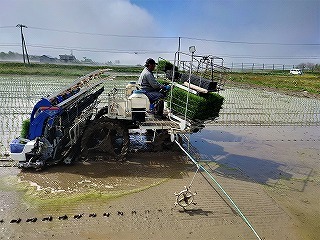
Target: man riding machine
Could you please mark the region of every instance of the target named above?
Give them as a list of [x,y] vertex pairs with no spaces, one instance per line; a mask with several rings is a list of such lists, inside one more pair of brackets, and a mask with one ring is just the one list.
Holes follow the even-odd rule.
[[145,67],[141,73],[138,81],[138,85],[139,85],[141,90],[149,99],[151,107],[154,107],[153,111],[155,117],[160,119],[164,119],[167,118],[163,115],[164,105],[164,99],[166,96],[166,92],[171,89],[169,85],[163,85],[158,82],[155,78],[153,74],[154,69],[157,64],[152,58],[148,58],[145,63]]

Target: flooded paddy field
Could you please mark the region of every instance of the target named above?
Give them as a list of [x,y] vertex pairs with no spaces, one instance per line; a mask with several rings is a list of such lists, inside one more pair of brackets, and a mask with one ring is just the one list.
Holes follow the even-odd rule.
[[222,91],[219,92],[225,99],[225,101],[219,117],[213,124],[216,125],[238,125],[242,126],[249,125],[257,125],[276,126],[280,125],[289,126],[287,125],[296,126],[320,126],[320,99],[292,96],[281,93],[258,89],[250,88],[242,88],[230,87]]
[[[257,239],[214,183],[201,171],[194,176],[196,168],[181,152],[162,152],[156,153],[138,152],[129,154],[127,161],[123,163],[108,161],[90,161],[78,162],[71,166],[54,166],[43,171],[22,171],[14,167],[0,167],[0,226],[1,230],[0,239],[28,239],[38,237],[49,239],[59,239],[67,237],[71,239],[173,239],[177,238],[226,239]],[[320,101],[316,99],[289,96],[264,90],[235,88],[230,87],[220,93],[226,99],[218,120],[209,122],[203,130],[190,136],[197,158],[218,181],[237,204],[262,239],[316,239],[319,235],[320,210],[318,200],[320,196],[320,133],[319,129],[320,109]],[[1,76],[0,81],[1,155],[4,159],[11,140],[19,135],[22,121],[28,118],[33,106],[41,97],[53,92],[74,80],[69,78],[9,76]],[[197,204],[184,211],[179,206],[175,207],[175,192],[182,191],[194,178],[191,192],[198,192],[194,199]]]

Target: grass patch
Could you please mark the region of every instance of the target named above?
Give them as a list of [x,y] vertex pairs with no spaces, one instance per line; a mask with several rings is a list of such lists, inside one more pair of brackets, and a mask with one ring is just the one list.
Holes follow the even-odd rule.
[[146,190],[150,188],[166,182],[169,178],[165,178],[158,181],[145,186],[139,188],[106,192],[108,191],[100,191],[97,189],[89,189],[85,191],[79,192],[51,192],[51,189],[47,189],[45,188],[38,190],[36,186],[32,186],[28,181],[19,181],[19,178],[16,176],[7,176],[9,177],[0,178],[0,189],[6,191],[16,191],[21,193],[23,200],[27,203],[40,208],[45,208],[48,210],[54,210],[58,209],[63,206],[63,207],[70,206],[76,204],[80,204],[84,202],[93,200],[96,201],[103,201],[107,200],[121,197],[129,194],[136,193]]
[[23,121],[20,135],[22,138],[27,138],[29,132],[30,124],[30,119],[27,119]]
[[[271,71],[273,72],[257,73],[230,73],[226,74],[226,79],[228,79],[230,83],[251,85],[287,91],[298,92],[306,91],[312,94],[320,94],[320,73],[316,72],[306,72],[301,75],[291,75],[286,71]],[[70,64],[71,65],[57,64],[49,64],[33,63],[26,65],[22,63],[10,62],[0,62],[0,74],[5,75],[31,75],[54,76],[62,76],[79,77],[98,69],[108,68],[115,72],[133,73],[138,74],[142,71],[143,66],[94,66]],[[159,70],[162,70],[173,67],[166,62],[159,64]],[[137,80],[137,77],[125,77],[129,80]]]
[[92,189],[85,192],[74,192],[70,193],[66,192],[53,193],[49,193],[44,190],[36,190],[36,188],[29,185],[24,185],[24,192],[25,190],[24,199],[25,201],[32,204],[42,208],[50,209],[50,206],[53,210],[59,208],[59,206],[63,206],[63,207],[75,204],[80,204],[87,201],[104,201],[121,197],[127,195],[143,191],[167,181],[167,178],[162,180],[154,183],[140,188],[124,190],[116,191],[112,192],[102,191]]
[[275,74],[269,73],[264,74],[254,73],[230,73],[226,76],[231,82],[243,84],[254,85],[288,91],[298,92],[305,91],[315,94],[320,94],[320,75],[316,73],[306,73],[302,75],[292,75],[285,73],[273,73]]
[[143,67],[134,66],[130,67],[122,66],[98,66],[76,65],[50,64],[33,63],[26,65],[22,63],[0,62],[0,74],[17,75],[36,75],[59,76],[75,76],[77,77],[82,76],[90,72],[94,71],[98,69],[102,69],[106,68],[111,69],[116,72],[126,72],[137,73],[142,71]]

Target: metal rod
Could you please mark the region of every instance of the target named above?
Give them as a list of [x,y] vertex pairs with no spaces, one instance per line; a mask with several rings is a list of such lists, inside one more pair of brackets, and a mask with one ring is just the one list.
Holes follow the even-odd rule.
[[218,182],[210,173],[187,152],[176,139],[175,142],[180,148],[198,168],[200,168],[207,173],[207,174],[214,182],[226,197],[227,197],[230,202],[235,208],[240,216],[248,226],[253,232],[256,235],[257,239],[261,240],[261,238],[260,237],[251,224],[238,207],[232,199]]

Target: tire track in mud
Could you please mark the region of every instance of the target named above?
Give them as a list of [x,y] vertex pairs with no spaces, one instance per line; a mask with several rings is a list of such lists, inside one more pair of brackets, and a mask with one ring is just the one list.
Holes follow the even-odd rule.
[[[52,239],[59,239],[64,236],[73,239],[106,239],[101,236],[110,236],[110,239],[130,239],[145,236],[161,239],[171,239],[175,237],[191,237],[196,238],[200,236],[204,239],[211,239],[213,233],[220,237],[215,239],[226,239],[235,238],[240,236],[246,239],[255,239],[253,234],[220,193],[204,178],[198,173],[190,191],[196,191],[195,201],[198,205],[193,205],[184,210],[178,206],[174,208],[175,197],[174,192],[181,190],[189,183],[195,172],[182,172],[180,177],[173,178],[169,181],[139,193],[127,195],[117,199],[109,200],[105,202],[97,201],[83,201],[77,205],[56,209],[51,212],[47,210],[35,209],[29,206],[13,215],[8,215],[4,218],[0,215],[3,238],[9,237],[13,239],[41,237],[48,237]],[[263,235],[266,225],[276,222],[282,222],[279,226],[283,227],[283,222],[289,222],[288,216],[267,196],[260,185],[247,181],[239,181],[221,176],[217,176],[219,180],[240,206],[244,213]],[[227,230],[230,226],[234,230],[221,233],[221,229]],[[21,219],[20,223],[10,221]],[[272,230],[275,234],[279,229]],[[210,229],[210,235],[207,235],[208,229]],[[37,218],[36,222],[31,220]]]
[[[175,199],[174,192],[178,192],[190,183],[194,173],[190,164],[187,168],[183,168],[180,175],[171,178],[166,182],[138,193],[122,196],[121,198],[102,201],[95,201],[85,200],[75,206],[57,206],[53,212],[43,209],[22,208],[23,211],[6,215],[0,215],[0,221],[3,216],[4,221],[0,227],[5,228],[6,234],[17,238],[43,236],[54,239],[59,239],[66,236],[70,239],[106,239],[102,236],[107,236],[111,239],[135,239],[170,239],[180,237],[186,238],[219,239],[233,239],[237,238],[248,239],[256,239],[242,220],[234,211],[223,196],[198,173],[190,191],[196,191],[195,201],[197,205],[192,206],[186,211],[174,206]],[[229,171],[219,171],[213,168],[212,172],[219,182],[231,196],[256,229],[260,236],[266,239],[300,239],[294,233],[295,221],[264,191],[268,186],[257,183],[243,172],[239,172],[238,169],[224,169]],[[157,172],[162,164],[155,164],[155,173],[164,178],[163,173]],[[279,147],[278,140],[268,136],[267,142],[273,142]],[[10,223],[11,219],[22,218],[20,224]],[[43,218],[53,215],[53,221],[39,221]],[[57,220],[65,214],[69,215],[67,220]],[[25,222],[35,217],[39,219],[35,222]],[[163,164],[167,171],[173,165]],[[78,219],[73,216],[84,213],[82,217]],[[92,213],[97,213],[97,217],[88,217]],[[303,170],[302,175],[308,170],[298,169],[299,173]],[[309,147],[310,142],[302,141]],[[151,161],[156,162],[154,154]],[[301,143],[288,138],[291,142]],[[255,128],[253,132],[259,135]],[[109,217],[102,215],[110,213]],[[286,144],[280,146],[285,149]],[[260,158],[263,152],[259,151]],[[118,215],[118,211],[124,213]],[[271,152],[267,151],[268,157]]]

